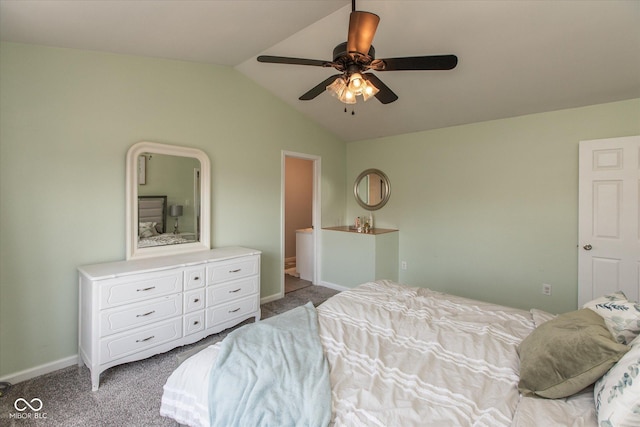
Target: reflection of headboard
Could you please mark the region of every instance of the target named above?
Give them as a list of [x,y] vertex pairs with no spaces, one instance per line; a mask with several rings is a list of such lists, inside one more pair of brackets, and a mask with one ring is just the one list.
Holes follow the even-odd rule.
[[167,196],[138,196],[138,223],[147,222],[156,222],[157,226],[156,227],[159,233],[165,233],[166,231]]

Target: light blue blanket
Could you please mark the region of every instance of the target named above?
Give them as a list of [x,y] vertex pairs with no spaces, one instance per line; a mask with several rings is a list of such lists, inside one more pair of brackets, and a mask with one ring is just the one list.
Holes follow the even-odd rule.
[[298,426],[327,426],[331,416],[331,393],[328,366],[318,334],[318,324],[316,310],[310,301],[305,305],[268,319],[242,327],[229,334],[222,343],[219,354],[211,373],[209,409],[212,427],[246,427],[269,426],[277,427]]

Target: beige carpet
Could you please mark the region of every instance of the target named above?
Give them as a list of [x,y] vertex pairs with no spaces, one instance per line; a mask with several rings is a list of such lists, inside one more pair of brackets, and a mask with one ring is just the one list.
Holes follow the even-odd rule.
[[[103,426],[178,426],[171,420],[160,416],[159,411],[163,385],[168,377],[178,365],[180,355],[191,350],[197,346],[214,343],[224,338],[231,330],[227,330],[219,334],[213,335],[191,345],[178,348],[151,358],[110,368],[101,375],[99,390],[92,393],[89,368],[73,366],[14,385],[0,399],[0,426],[80,426],[84,427]],[[311,301],[317,306],[338,291],[319,286],[308,286],[286,294],[285,298],[261,305],[262,318],[270,317]],[[42,400],[42,408],[37,413],[28,409],[22,412],[15,410],[14,403],[19,399],[24,399],[29,402],[36,398]],[[252,319],[244,323],[252,323]]]

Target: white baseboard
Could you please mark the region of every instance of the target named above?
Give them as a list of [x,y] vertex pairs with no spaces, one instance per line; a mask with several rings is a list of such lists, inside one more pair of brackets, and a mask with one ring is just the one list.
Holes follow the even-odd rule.
[[260,302],[261,305],[266,303],[278,300],[283,298],[284,296],[285,295],[281,292],[278,292],[278,293],[270,295],[270,296],[261,297]]
[[1,377],[0,378],[0,382],[10,382],[11,384],[15,384],[49,373],[74,365],[78,363],[78,355],[74,355],[62,359],[41,365],[21,371]]
[[329,282],[323,281],[319,281],[318,285],[333,289],[339,291],[345,291],[353,288],[351,288]]

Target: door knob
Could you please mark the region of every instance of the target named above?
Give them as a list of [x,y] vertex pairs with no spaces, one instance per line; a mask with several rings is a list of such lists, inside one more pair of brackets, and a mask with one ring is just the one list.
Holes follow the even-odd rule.
[[592,249],[592,245],[588,244],[582,247],[584,248],[584,249],[588,251],[590,251]]

